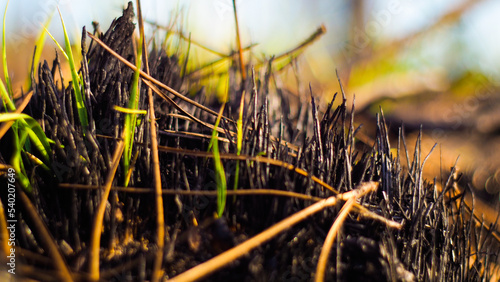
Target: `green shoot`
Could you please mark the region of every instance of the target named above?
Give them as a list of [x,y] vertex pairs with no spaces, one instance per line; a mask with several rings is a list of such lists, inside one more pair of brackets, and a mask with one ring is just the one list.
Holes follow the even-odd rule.
[[88,125],[88,117],[83,98],[81,91],[81,83],[79,78],[78,71],[76,68],[72,51],[71,46],[69,39],[62,16],[58,9],[64,33],[65,43],[66,48],[64,50],[62,47],[47,29],[44,25],[43,27],[47,33],[52,39],[61,51],[69,63],[72,77],[72,84],[75,95],[75,100],[77,104],[77,109],[80,122],[83,128],[83,131],[85,135]]
[[[29,180],[26,175],[21,154],[25,153],[25,149],[29,151],[34,146],[40,153],[46,168],[49,163],[50,165],[51,149],[49,143],[51,140],[47,138],[37,121],[25,114],[15,113],[2,113],[0,116],[0,123],[2,122],[15,121],[11,128],[13,131],[13,153],[10,162],[14,169],[19,172],[18,176],[21,186],[24,187],[29,193],[31,190],[31,186]],[[9,110],[14,111],[16,110],[14,105],[7,94],[7,90],[0,79],[0,87],[2,95],[8,106]],[[28,141],[25,137],[29,137]]]
[[214,126],[214,129],[212,133],[211,140],[209,146],[212,150],[214,157],[213,159],[215,168],[215,177],[217,188],[217,211],[218,217],[221,217],[224,211],[226,203],[227,186],[224,168],[223,164],[222,164],[218,146],[218,134],[217,129],[219,125],[222,115],[224,108],[224,104],[220,110]]
[[45,163],[38,158],[32,154],[28,152],[25,152],[27,156],[32,162],[34,166],[36,166],[40,167],[46,171],[50,172],[51,170]]
[[5,33],[5,22],[8,2],[4,13],[2,33],[2,59],[4,75],[6,86],[0,78],[0,93],[4,107],[8,113],[0,113],[0,122],[4,122],[13,121],[12,127],[13,135],[13,151],[10,163],[17,172],[17,176],[21,186],[25,188],[28,192],[31,192],[31,185],[23,164],[23,155],[27,157],[26,150],[31,151],[31,148],[36,148],[41,155],[45,168],[50,163],[51,151],[49,143],[50,139],[48,139],[37,121],[25,114],[15,113],[16,107],[13,101],[13,93],[7,66],[7,61]]
[[18,134],[18,130],[13,127],[14,132],[13,137],[13,151],[11,159],[11,164],[17,173],[16,174],[21,186],[25,188],[29,192],[33,191],[29,180],[26,176],[27,175],[23,165],[22,156],[22,147],[20,139],[26,139],[24,138],[19,138]]
[[69,58],[66,52],[62,46],[59,43],[52,35],[49,31],[46,26],[42,26],[42,29],[43,27],[45,31],[53,41],[62,53],[64,57],[68,60],[69,60]]
[[[124,184],[125,188],[128,184],[131,173],[129,173],[130,162],[132,155],[133,141],[134,139],[137,117],[135,113],[127,113],[125,117],[124,134],[124,154],[123,159],[124,169],[126,173],[127,177],[125,179]],[[138,107],[140,94],[139,87],[140,72],[142,61],[142,41],[143,39],[141,35],[140,41],[137,48],[136,65],[137,69],[134,73],[133,78],[131,85],[130,92],[128,107],[131,111],[137,111]]]
[[[237,156],[240,156],[242,147],[243,135],[243,110],[245,97],[245,93],[243,90],[243,92],[240,103],[240,109],[239,116],[237,122]],[[238,186],[239,178],[239,160],[237,160],[236,163],[235,173],[234,184],[233,190],[237,190]],[[235,201],[235,197],[233,197],[233,202]]]
[[[45,43],[45,41],[47,33],[42,30],[44,29],[42,29],[35,43],[36,48],[33,61],[33,67],[34,73],[36,76],[37,68],[38,64],[39,64],[42,53]],[[32,83],[30,74],[31,70],[30,69],[24,85],[24,88],[27,92],[31,87]],[[49,26],[51,21],[54,14],[53,12],[49,17],[44,24],[45,28]]]
[[4,122],[14,120],[18,120],[19,122],[17,127],[22,131],[26,133],[30,138],[31,144],[40,152],[45,164],[50,162],[51,149],[49,144],[49,140],[38,123],[38,122],[28,115],[19,113],[2,113],[0,116],[0,122]]
[[114,110],[125,113],[130,114],[141,114],[146,115],[147,113],[147,111],[145,110],[141,110],[135,109],[125,108],[115,105],[114,108]]
[[5,30],[5,26],[6,26],[5,22],[7,10],[9,2],[8,0],[5,8],[3,20],[2,39],[2,58],[3,68],[6,86],[8,93],[11,94],[13,93],[8,72],[7,61],[6,49]]
[[10,93],[12,92],[8,92],[2,80],[0,78],[0,95],[2,96],[2,100],[5,109],[12,112],[15,111],[15,106],[13,102],[10,97]]
[[28,192],[31,192],[31,186],[25,170],[22,159],[22,153],[28,137],[31,142],[31,145],[35,147],[40,153],[45,164],[50,163],[50,157],[51,151],[48,138],[45,135],[42,129],[36,120],[26,114],[14,113],[2,113],[0,116],[0,122],[17,121],[13,126],[14,134],[13,147],[13,154],[11,160],[11,164],[18,173],[18,177],[22,186],[27,189]]
[[70,66],[73,83],[72,83],[75,94],[76,101],[77,105],[78,114],[82,125],[84,134],[85,134],[88,126],[88,118],[87,113],[81,92],[81,88],[80,87],[81,83],[79,79],[78,72],[77,68],[76,68],[71,47],[71,45],[60,10],[58,9],[63,29],[68,59]]

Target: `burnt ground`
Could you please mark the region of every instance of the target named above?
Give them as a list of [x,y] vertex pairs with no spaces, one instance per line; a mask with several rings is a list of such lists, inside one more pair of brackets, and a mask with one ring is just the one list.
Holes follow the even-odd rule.
[[[345,92],[337,95],[340,105],[330,104],[324,112],[318,113],[314,100],[295,109],[298,98],[275,86],[273,69],[267,69],[264,74],[238,82],[233,78],[229,102],[220,125],[224,132],[219,134],[221,153],[236,154],[235,120],[239,111],[239,99],[245,91],[244,130],[241,155],[251,157],[262,156],[288,164],[307,172],[306,176],[284,166],[250,160],[240,161],[238,189],[274,189],[323,198],[335,195],[313,179],[319,179],[341,193],[350,191],[363,182],[374,181],[379,183],[379,190],[359,200],[362,205],[378,215],[401,224],[401,229],[392,228],[380,221],[358,216],[354,211],[349,215],[333,245],[325,276],[328,281],[490,280],[498,269],[499,246],[494,227],[472,216],[472,208],[462,203],[466,193],[457,192],[457,176],[452,169],[443,183],[423,179],[422,172],[425,154],[420,151],[418,138],[415,151],[407,151],[404,135],[400,134],[397,144],[390,144],[388,131],[383,114],[377,114],[371,143],[360,140],[354,127],[354,106],[345,104]],[[118,139],[123,129],[124,114],[113,109],[114,105],[127,107],[133,71],[93,41],[89,47],[84,42],[83,61],[81,71],[90,123],[88,132],[84,134],[78,118],[72,85],[64,87],[59,60],[39,64],[31,101],[25,111],[41,123],[48,138],[53,139],[51,169],[47,171],[33,165],[25,167],[30,172],[33,191],[27,194],[76,280],[87,280],[90,237],[94,218]],[[198,191],[214,191],[217,185],[213,158],[200,156],[194,152],[208,152],[211,129],[181,117],[178,108],[156,96],[155,109],[157,120],[162,188],[171,191],[164,194],[165,240],[162,268],[164,278],[171,278],[241,243],[269,227],[312,204],[314,200],[272,195],[227,196],[226,210],[220,218],[213,217],[217,208],[216,197],[206,194],[193,195]],[[109,196],[101,234],[100,279],[114,281],[151,279],[156,247],[156,218],[155,199],[151,189],[140,193],[117,187]],[[314,278],[317,263],[325,238],[341,207],[337,206],[323,210],[293,226],[224,268],[203,279],[210,281],[308,281]],[[19,275],[36,280],[58,280],[57,271],[50,258],[50,253],[26,204],[19,202],[17,241]],[[149,120],[143,117],[137,128],[133,153],[136,158],[128,187],[148,189],[154,187]],[[100,39],[128,61],[135,62],[132,35],[135,28],[133,10],[130,5],[105,33],[95,32]],[[174,89],[185,87],[179,60],[154,46],[149,52],[150,75]],[[204,122],[215,124],[215,116],[166,92],[182,109]],[[228,157],[222,160],[229,190],[234,186],[237,159]],[[221,105],[202,90],[190,98],[217,111]],[[121,187],[127,174],[120,163],[112,186]],[[2,140],[1,161],[8,164],[9,154],[7,134]],[[147,86],[142,82],[139,109],[147,109]],[[236,60],[230,76],[237,77],[238,68]],[[0,197],[6,206],[5,190]],[[180,190],[194,193],[174,194]]]

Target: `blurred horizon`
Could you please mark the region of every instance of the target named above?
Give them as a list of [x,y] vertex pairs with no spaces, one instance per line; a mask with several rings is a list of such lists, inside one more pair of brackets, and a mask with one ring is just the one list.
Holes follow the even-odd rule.
[[[237,0],[242,42],[244,46],[254,43],[259,44],[251,50],[256,54],[265,54],[267,58],[290,50],[307,38],[324,23],[327,33],[304,51],[304,58],[312,74],[305,77],[315,84],[326,84],[325,90],[331,86],[329,80],[335,80],[335,70],[344,73],[351,70],[345,59],[355,48],[356,56],[371,52],[386,42],[396,41],[425,30],[441,17],[463,3],[471,3],[469,8],[460,14],[458,19],[438,26],[439,31],[423,35],[426,39],[413,53],[419,55],[410,62],[415,68],[430,67],[453,67],[455,73],[464,69],[475,70],[500,81],[500,73],[497,67],[500,63],[500,36],[495,31],[496,15],[500,15],[500,1],[472,0],[413,1],[407,0],[379,1],[315,1],[297,0],[292,3],[284,0],[270,1],[259,0],[255,1]],[[73,41],[78,42],[82,26],[92,31],[92,21],[99,22],[102,30],[106,30],[113,19],[121,15],[121,11],[128,1],[121,0],[103,1],[84,1],[54,0],[50,1],[33,0],[29,1],[11,1],[7,13],[6,24],[7,40],[22,41],[39,35],[42,25],[59,6]],[[199,1],[178,0],[174,1],[142,1],[144,19],[167,26],[175,12],[179,11],[182,27],[186,35],[191,33],[191,38],[212,49],[229,54],[235,46],[234,20],[231,0]],[[56,12],[48,29],[62,42],[62,29]],[[461,56],[450,58],[450,51]],[[7,1],[1,0],[0,7],[5,7]],[[48,38],[46,44],[53,44]]]
[[[453,164],[456,155],[462,154],[461,161],[464,171],[468,172],[475,186],[494,194],[500,190],[500,143],[497,136],[500,131],[500,118],[498,114],[500,78],[500,35],[497,31],[500,0],[452,0],[430,1],[394,0],[390,1],[374,0],[315,1],[299,0],[254,1],[236,0],[242,45],[258,44],[251,49],[253,59],[262,59],[288,52],[301,44],[323,25],[327,32],[305,48],[282,73],[288,87],[295,93],[309,97],[308,84],[311,83],[315,97],[322,97],[323,102],[329,101],[333,94],[340,91],[336,75],[337,70],[350,100],[356,97],[356,108],[374,114],[382,106],[389,121],[398,122],[404,119],[409,128],[418,128],[419,124],[424,124],[432,141],[442,143],[451,156],[443,162],[445,167]],[[34,0],[30,1],[10,1],[6,21],[9,74],[20,81],[28,74],[35,40],[49,16],[59,7],[73,42],[79,44],[82,26],[92,31],[92,21],[99,21],[101,30],[106,31],[112,20],[120,16],[128,1],[120,0],[104,1]],[[236,48],[234,18],[231,0],[180,0],[176,1],[141,1],[143,15],[146,20],[165,26],[174,26],[195,41],[220,53],[229,54]],[[214,55],[195,47],[189,55],[189,60],[199,65],[214,59]],[[60,20],[56,11],[48,28],[59,42],[63,42]],[[47,36],[44,52],[47,58],[53,58],[54,49],[52,40]],[[149,35],[153,34],[154,28],[147,24]],[[300,84],[296,81],[295,70],[300,75]],[[6,0],[0,0],[0,6],[5,8]]]

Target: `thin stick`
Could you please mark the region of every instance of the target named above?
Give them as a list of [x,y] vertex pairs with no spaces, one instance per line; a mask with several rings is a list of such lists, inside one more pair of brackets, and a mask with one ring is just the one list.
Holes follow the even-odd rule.
[[[252,189],[228,190],[227,195],[241,196],[264,195],[280,196],[300,199],[304,200],[319,201],[324,199],[317,197],[294,192],[274,189],[260,189]],[[162,195],[180,195],[203,196],[217,196],[217,191],[201,190],[184,190],[162,189]],[[155,193],[155,189],[149,188],[130,187],[112,186],[111,190],[129,193]],[[60,183],[58,187],[66,189],[98,189],[102,186],[96,185],[75,184],[67,183]]]
[[6,217],[5,218],[6,213],[1,200],[0,202],[0,235],[2,239],[1,244],[1,250],[2,248],[4,259],[10,252],[10,247],[8,244],[9,242],[7,238],[9,238],[9,230],[6,228],[8,227]]
[[[239,245],[203,263],[192,268],[169,280],[170,281],[194,281],[203,278],[216,271],[237,259],[247,254],[255,248],[261,245],[271,239],[278,234],[290,228],[294,225],[308,217],[328,207],[335,206],[338,200],[344,200],[353,197],[353,194],[362,193],[362,192],[353,190],[353,191],[348,192],[327,198],[312,205],[294,214],[275,224],[269,228]],[[361,184],[358,189],[368,192],[374,190],[379,185],[375,185],[371,182]]]
[[235,22],[236,32],[236,38],[237,42],[239,59],[241,72],[242,77],[242,81],[246,81],[246,71],[245,66],[243,60],[243,52],[241,43],[241,39],[239,29],[239,25],[236,6],[236,2],[237,1],[233,0],[233,6]]
[[359,195],[355,195],[347,201],[342,208],[340,212],[328,233],[322,248],[318,262],[315,277],[315,281],[318,282],[324,281],[324,275],[326,267],[328,262],[329,254],[336,236],[340,229],[343,223],[352,209]]
[[[155,282],[160,280],[160,272],[162,261],[164,247],[165,229],[164,214],[161,179],[159,163],[158,145],[156,129],[156,123],[154,107],[154,101],[151,89],[149,86],[147,91],[148,95],[149,107],[150,129],[152,155],[152,159],[154,178],[155,197],[157,218],[157,248],[152,273],[151,281]],[[142,38],[143,48],[144,65],[146,70],[146,74],[150,75],[147,47],[144,38],[144,25],[141,8],[140,0],[136,1],[138,14],[138,18],[140,33]]]
[[[93,224],[92,232],[91,237],[89,255],[89,267],[90,279],[95,281],[99,279],[99,263],[100,239],[102,226],[106,205],[109,195],[114,177],[119,164],[120,159],[122,155],[124,148],[124,143],[122,140],[118,140],[113,157],[111,169],[108,173],[104,188]],[[125,138],[123,132],[121,139]]]

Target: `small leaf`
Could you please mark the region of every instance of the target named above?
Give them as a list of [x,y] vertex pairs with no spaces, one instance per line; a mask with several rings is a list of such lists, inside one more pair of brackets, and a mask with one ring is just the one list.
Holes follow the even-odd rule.
[[217,117],[212,134],[211,140],[213,155],[214,153],[214,160],[213,158],[215,169],[215,177],[217,188],[217,211],[218,217],[221,217],[224,211],[226,203],[227,188],[227,184],[225,174],[224,167],[221,161],[218,145],[218,134],[217,129],[219,125],[222,115],[224,108],[225,103],[221,108]]

